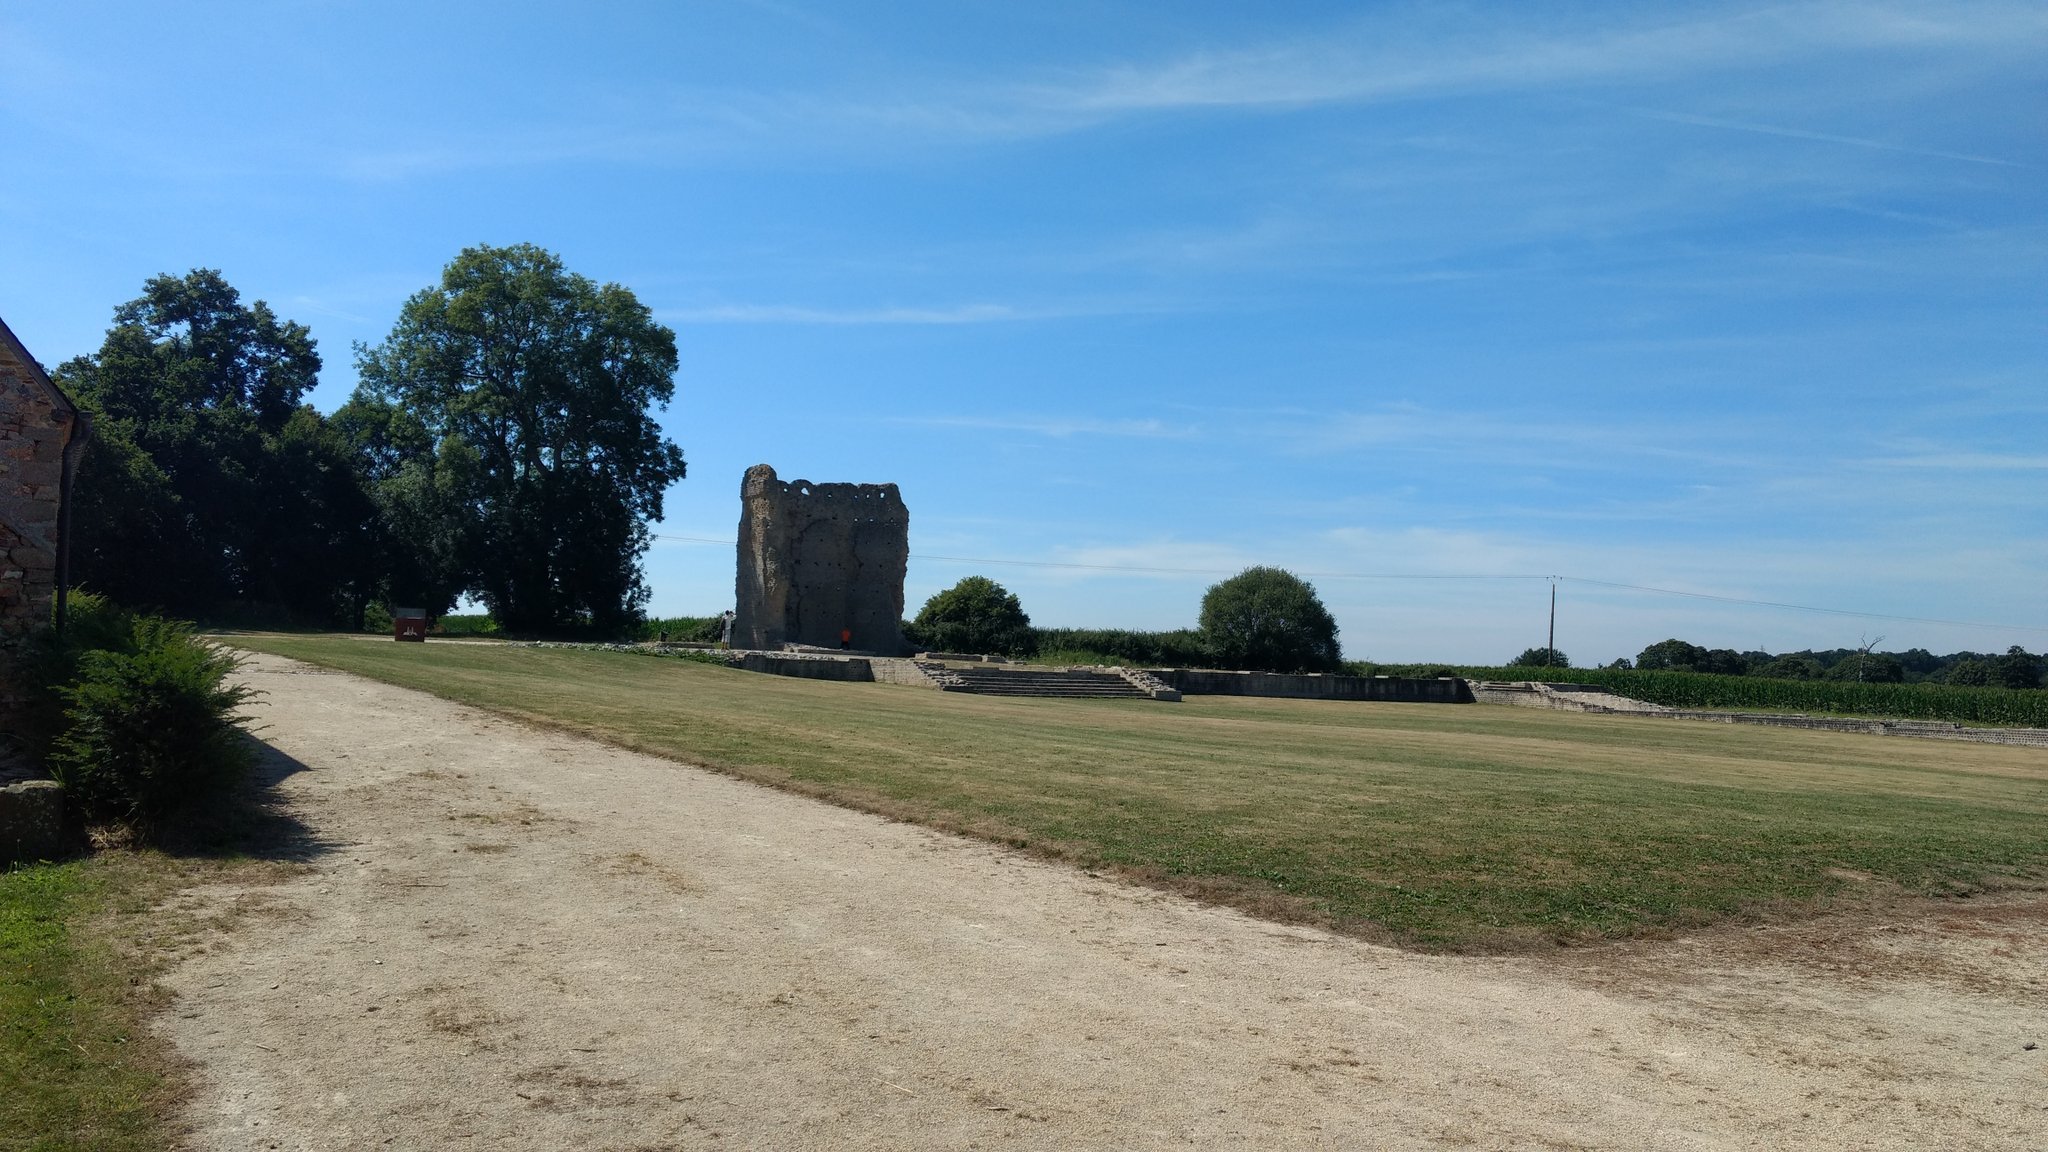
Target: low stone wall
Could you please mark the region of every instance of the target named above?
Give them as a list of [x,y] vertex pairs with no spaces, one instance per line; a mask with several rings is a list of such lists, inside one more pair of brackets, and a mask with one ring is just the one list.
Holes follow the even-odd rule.
[[0,786],[0,864],[56,858],[63,854],[65,843],[63,811],[63,789],[52,780],[35,780]]
[[1186,695],[1223,695],[1356,701],[1468,703],[1473,699],[1463,680],[1452,678],[1425,679],[1314,674],[1285,674],[1176,668],[1147,670],[1167,686]]
[[1620,696],[1600,685],[1525,681],[1521,682],[1471,681],[1468,685],[1473,702],[1566,711],[1608,713],[1666,713],[1666,708]]
[[735,664],[746,671],[793,677],[848,682],[873,682],[876,678],[870,661],[865,658],[823,658],[750,651],[744,653]]
[[943,685],[916,660],[908,658],[885,658],[877,657],[868,659],[872,677],[877,682],[917,688],[938,689]]

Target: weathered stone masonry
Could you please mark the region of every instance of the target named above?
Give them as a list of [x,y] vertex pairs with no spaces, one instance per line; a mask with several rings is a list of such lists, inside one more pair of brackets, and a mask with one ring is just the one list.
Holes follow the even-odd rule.
[[0,320],[0,718],[9,713],[19,694],[12,681],[12,657],[30,630],[49,621],[58,580],[67,448],[83,435],[83,421],[69,399],[56,387],[7,326]]
[[737,648],[774,650],[789,642],[837,649],[843,630],[850,630],[853,649],[890,656],[908,651],[900,629],[908,555],[908,513],[896,484],[781,482],[770,465],[750,467],[742,482],[733,645]]

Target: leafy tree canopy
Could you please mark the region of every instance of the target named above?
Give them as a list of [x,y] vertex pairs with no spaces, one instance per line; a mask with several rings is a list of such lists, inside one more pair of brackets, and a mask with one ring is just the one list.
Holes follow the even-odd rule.
[[1673,638],[1650,645],[1642,650],[1634,663],[1637,668],[1647,670],[1692,669],[1705,655],[1707,650],[1699,646]]
[[1990,663],[1981,659],[1968,658],[1958,661],[1949,667],[1944,681],[1949,684],[1960,686],[1989,686],[1993,681],[1993,669]]
[[1826,675],[1831,680],[1874,683],[1899,683],[1905,680],[1905,669],[1899,658],[1889,653],[1871,652],[1854,652],[1829,668]]
[[1551,667],[1566,668],[1570,667],[1570,659],[1561,650],[1530,648],[1524,650],[1513,662],[1513,666],[1522,667]]
[[1342,666],[1337,624],[1309,583],[1287,571],[1272,567],[1252,567],[1211,587],[1203,598],[1199,621],[1202,634],[1222,667],[1285,672],[1336,671]]
[[118,307],[100,351],[61,364],[55,376],[94,416],[94,445],[83,457],[72,509],[73,557],[77,579],[124,602],[200,616],[234,600],[275,604],[312,619],[344,619],[361,600],[365,574],[359,546],[373,511],[354,478],[347,445],[302,398],[316,383],[321,361],[307,327],[280,319],[261,300],[247,306],[217,270],[197,269],[184,276],[160,275],[145,282],[143,296]]
[[980,576],[970,576],[929,598],[912,623],[912,634],[920,645],[934,651],[1024,655],[1034,650],[1034,633],[1018,598],[993,580]]
[[401,567],[426,596],[459,589],[476,593],[506,629],[619,631],[638,617],[648,595],[639,565],[649,541],[647,520],[660,518],[665,488],[686,475],[682,450],[664,436],[652,413],[670,402],[677,363],[674,332],[657,323],[629,289],[569,273],[557,256],[532,245],[466,248],[444,271],[440,284],[410,298],[385,342],[356,352],[361,382],[346,420],[367,456],[387,518],[412,527],[395,533],[390,547],[413,552]]
[[1823,678],[1825,669],[1817,659],[1807,655],[1792,654],[1778,657],[1759,667],[1755,673],[1763,677],[1798,680],[1814,680]]
[[2027,653],[2023,647],[2016,645],[1992,662],[1990,682],[2012,689],[2030,689],[2041,686],[2044,658]]

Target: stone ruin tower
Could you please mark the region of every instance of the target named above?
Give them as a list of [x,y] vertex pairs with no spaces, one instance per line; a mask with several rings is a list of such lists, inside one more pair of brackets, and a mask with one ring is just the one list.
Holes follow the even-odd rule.
[[852,649],[888,655],[906,654],[909,647],[901,632],[908,553],[908,511],[895,484],[781,482],[770,465],[750,467],[742,481],[733,647],[774,650],[791,643],[839,649],[842,630],[850,630]]

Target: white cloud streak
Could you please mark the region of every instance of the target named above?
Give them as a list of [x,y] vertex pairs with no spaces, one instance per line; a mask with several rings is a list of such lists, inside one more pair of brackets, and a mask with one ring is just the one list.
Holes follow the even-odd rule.
[[883,307],[836,309],[781,305],[734,304],[694,308],[674,308],[657,310],[658,319],[687,324],[904,325],[956,325],[1015,322],[1054,318],[1073,314],[1056,310],[1027,310],[999,304],[971,304],[935,307]]
[[1054,438],[1090,436],[1153,439],[1191,439],[1200,435],[1200,428],[1188,425],[1171,425],[1155,419],[1097,419],[1093,418],[944,416],[897,419],[890,423],[916,426],[1029,433]]
[[[1734,69],[1878,53],[1972,53],[1980,67],[1993,54],[2019,57],[2048,45],[2048,10],[2033,4],[1992,2],[1909,9],[1835,3],[1794,4],[1670,23],[1558,30],[1528,22],[1455,22],[1430,9],[1384,14],[1308,37],[1028,78],[922,88],[908,81],[894,93],[660,89],[605,100],[603,122],[523,126],[517,134],[468,132],[456,141],[358,153],[338,160],[343,175],[362,180],[397,179],[425,171],[591,161],[671,165],[778,141],[802,143],[806,150],[881,149],[1055,136],[1138,116],[1233,110],[1258,112],[1507,92],[1566,91],[1650,83],[1666,85]],[[1674,122],[1983,164],[2017,163],[1959,151],[1674,111],[1635,113]]]
[[1906,146],[1865,138],[1674,112],[1635,108],[1622,108],[1630,115],[1672,123],[1822,142],[1934,158],[2005,167],[2030,168],[2037,166],[2014,161],[1965,153]]

